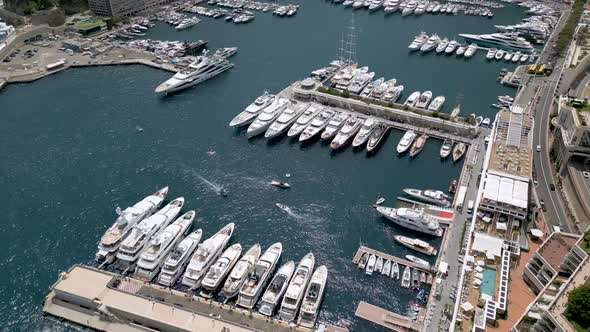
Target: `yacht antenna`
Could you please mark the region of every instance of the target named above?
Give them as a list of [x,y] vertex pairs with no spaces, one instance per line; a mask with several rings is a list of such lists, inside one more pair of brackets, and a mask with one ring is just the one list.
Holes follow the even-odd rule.
[[354,20],[354,11],[351,16],[350,26],[348,28],[349,32],[348,33],[346,44],[346,48],[345,52],[347,55],[347,61],[350,63],[356,63],[356,30]]

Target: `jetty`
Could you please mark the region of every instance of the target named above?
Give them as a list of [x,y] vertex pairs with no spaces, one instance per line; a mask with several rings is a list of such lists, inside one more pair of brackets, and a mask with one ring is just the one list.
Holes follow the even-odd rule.
[[[361,301],[358,306],[355,313],[356,316],[380,325],[391,330],[403,332],[410,331],[419,331],[422,329],[422,325],[406,316],[400,315],[377,306]],[[419,316],[423,318],[424,314],[421,312]]]
[[409,266],[411,268],[424,272],[428,274],[434,274],[436,271],[431,267],[426,267],[408,260],[387,254],[368,247],[363,246],[361,245],[358,249],[352,261],[357,266],[363,253],[373,254],[377,257],[381,257],[405,266]]

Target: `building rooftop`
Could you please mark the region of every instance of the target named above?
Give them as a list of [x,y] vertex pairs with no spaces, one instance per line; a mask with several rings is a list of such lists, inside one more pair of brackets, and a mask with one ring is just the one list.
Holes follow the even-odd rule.
[[490,159],[489,170],[490,170],[526,178],[530,178],[532,170],[532,140],[533,118],[527,113],[522,112],[521,108],[515,106],[513,110],[502,110],[497,114],[495,136],[493,140],[492,151]]
[[488,200],[512,205],[523,209],[527,209],[528,199],[528,181],[525,181],[508,177],[497,175],[493,172],[489,172],[487,176],[483,192],[483,198]]
[[553,233],[545,242],[538,251],[539,255],[541,255],[546,262],[556,271],[560,271],[560,267],[563,260],[566,255],[579,239],[577,236],[564,233]]
[[499,257],[501,256],[504,240],[499,238],[482,233],[478,232],[474,232],[474,237],[472,247],[472,251],[480,252],[481,253],[485,253]]

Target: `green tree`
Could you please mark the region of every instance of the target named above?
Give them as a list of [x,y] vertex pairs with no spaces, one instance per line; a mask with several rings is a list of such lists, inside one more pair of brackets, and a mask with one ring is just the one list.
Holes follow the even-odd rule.
[[567,308],[565,312],[565,316],[570,320],[578,324],[583,328],[586,329],[590,328],[590,285],[584,285],[573,290],[570,294],[568,298],[568,304]]

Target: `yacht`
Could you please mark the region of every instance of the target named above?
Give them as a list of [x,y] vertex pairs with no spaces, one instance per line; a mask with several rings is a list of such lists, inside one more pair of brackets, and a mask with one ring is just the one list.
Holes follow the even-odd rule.
[[229,124],[230,127],[238,127],[247,125],[251,123],[263,110],[274,102],[275,96],[265,91],[263,95],[260,96],[242,112],[235,117]]
[[384,95],[387,91],[389,89],[395,86],[396,80],[397,79],[391,79],[378,85],[371,93],[371,97],[377,99],[383,99]]
[[438,45],[435,50],[437,54],[438,53],[441,53],[445,51],[449,44],[450,43],[448,39],[446,38],[444,38]]
[[228,47],[226,48],[220,48],[215,51],[213,55],[214,56],[219,57],[226,58],[226,59],[232,56],[236,53],[237,53],[238,48],[236,47]]
[[495,48],[490,48],[487,53],[486,55],[486,59],[489,60],[490,60],[494,59],[495,53],[496,55],[497,49]]
[[521,63],[522,62],[526,62],[529,58],[529,55],[525,54],[522,54],[520,58]]
[[384,3],[384,12],[387,14],[389,14],[397,11],[401,9],[400,8],[401,0],[386,0]]
[[336,87],[337,88],[341,90],[347,90],[349,85],[352,83],[353,79],[359,75],[364,74],[368,72],[368,68],[369,67],[365,66],[360,68],[355,68],[345,73],[344,74],[341,79],[337,82]]
[[233,245],[226,249],[223,253],[210,268],[201,283],[202,290],[199,294],[206,298],[211,298],[224,280],[227,275],[238,261],[242,251],[242,246],[238,243]]
[[348,91],[353,94],[360,94],[363,89],[369,84],[374,77],[375,73],[374,72],[371,72],[367,73],[361,73],[355,76],[347,88]]
[[123,241],[116,256],[117,260],[115,264],[116,268],[123,271],[133,271],[141,253],[148,244],[151,237],[169,224],[177,216],[184,204],[184,198],[181,197],[174,200],[153,215],[136,224],[130,232],[129,236]]
[[313,104],[304,111],[302,115],[300,115],[289,130],[287,134],[288,137],[294,137],[300,135],[314,118],[318,114],[322,111],[323,107],[317,104]]
[[490,118],[485,118],[482,122],[482,126],[487,127],[491,126],[490,125],[490,120],[491,122]]
[[416,104],[418,100],[421,95],[421,92],[419,91],[415,91],[409,96],[404,104],[405,105],[411,107],[415,107]]
[[423,14],[426,10],[427,4],[426,2],[420,2],[417,6],[414,12],[415,15],[419,15]]
[[464,38],[469,42],[476,43],[485,47],[489,47],[500,48],[507,50],[526,52],[527,53],[533,51],[533,46],[527,41],[523,38],[515,34],[505,33],[493,33],[491,34],[484,34],[480,35],[470,34],[460,34],[460,36]]
[[180,23],[175,26],[175,30],[183,30],[193,26],[200,22],[200,19],[196,17],[192,17],[184,19],[180,22]]
[[337,134],[344,124],[349,117],[349,115],[345,113],[336,113],[328,123],[321,135],[321,139],[326,140],[332,138]]
[[248,138],[254,137],[266,131],[270,126],[278,117],[291,103],[288,99],[284,98],[277,98],[273,103],[262,111],[258,116],[249,126],[247,130],[247,134]]
[[459,45],[459,43],[455,40],[451,40],[447,46],[444,51],[446,55],[447,54],[451,54],[454,53],[456,49]]
[[362,145],[367,142],[367,141],[375,128],[377,124],[376,121],[372,118],[367,118],[364,122],[359,131],[355,137],[352,143],[353,147],[357,147]]
[[446,99],[443,95],[435,97],[428,107],[428,111],[429,110],[433,112],[439,112]]
[[515,63],[519,61],[521,56],[521,51],[520,53],[519,51],[515,53],[512,58],[512,62],[516,62]]
[[430,263],[425,260],[422,259],[412,255],[408,255],[404,256],[410,261],[428,268],[430,267]]
[[221,254],[224,247],[225,247],[232,235],[235,227],[234,223],[230,223],[223,228],[210,238],[199,244],[194,254],[192,255],[182,279],[182,284],[189,287],[192,289],[196,289],[200,287],[202,278],[205,274],[211,265]]
[[429,255],[437,255],[437,250],[433,246],[426,242],[416,238],[410,238],[405,236],[397,235],[393,237],[396,241],[406,247],[424,254]]
[[172,287],[181,275],[192,254],[200,241],[202,237],[202,230],[198,229],[190,234],[179,243],[170,253],[166,258],[162,267],[161,272],[158,277],[158,283],[165,286]]
[[498,49],[494,57],[496,60],[500,60],[504,57],[505,53],[505,51],[501,49]]
[[421,135],[416,139],[411,147],[410,152],[410,157],[414,157],[420,153],[424,147],[429,136],[424,133]]
[[250,273],[253,271],[256,261],[260,258],[261,250],[260,244],[257,243],[248,250],[245,254],[236,264],[229,274],[223,288],[223,294],[226,300],[235,297],[239,292],[242,286],[247,279]]
[[389,102],[396,102],[399,98],[404,89],[404,85],[401,85],[397,86],[390,86],[386,91],[382,98],[382,100]]
[[370,5],[368,9],[371,11],[374,11],[380,9],[383,5],[384,0],[372,0]]
[[376,261],[374,271],[377,272],[381,272],[383,265],[383,257],[379,256]]
[[477,45],[472,43],[472,44],[469,45],[464,54],[464,57],[469,58],[470,58],[474,55],[478,48]]
[[417,1],[413,0],[410,0],[403,9],[402,12],[402,16],[412,15],[417,7]]
[[253,270],[249,275],[246,281],[239,292],[237,303],[237,305],[248,309],[252,309],[256,303],[267,283],[271,273],[273,272],[282,252],[282,244],[279,241],[267,249],[257,262]]
[[209,57],[205,55],[199,56],[196,61],[192,63],[185,69],[175,74],[169,79],[159,85],[155,90],[156,93],[170,93],[188,88],[211,78],[233,67],[232,63],[221,57]]
[[276,308],[286,291],[292,276],[295,270],[295,265],[294,261],[290,261],[279,268],[278,272],[274,276],[262,297],[259,312],[269,317],[273,315]]
[[406,266],[404,270],[402,278],[401,285],[404,288],[408,288],[410,287],[411,279],[411,270],[409,266]]
[[326,266],[322,265],[315,270],[312,276],[303,299],[297,324],[309,328],[313,328],[317,319],[319,309],[324,293],[327,281],[328,271]]
[[421,46],[420,49],[421,52],[428,52],[434,50],[440,42],[441,41],[439,36],[437,34],[433,34],[428,40],[428,41]]
[[428,35],[423,32],[420,35],[416,36],[412,42],[408,47],[409,50],[412,51],[416,51],[420,49],[422,45],[423,45],[428,41],[429,37]]
[[288,130],[291,125],[299,118],[303,112],[309,108],[309,104],[305,103],[297,103],[295,104],[290,104],[274,122],[270,126],[265,133],[265,138],[274,138],[279,136]]
[[449,196],[445,194],[439,190],[433,190],[429,189],[425,190],[421,190],[415,189],[407,188],[402,190],[408,195],[421,201],[432,204],[445,207],[449,207],[451,204],[449,200]]
[[440,150],[440,155],[443,159],[448,157],[452,151],[454,143],[452,139],[446,138],[443,143]]
[[132,228],[139,222],[153,214],[160,206],[168,193],[169,188],[165,187],[146,197],[131,207],[129,207],[122,211],[118,208],[116,210],[119,216],[113,225],[102,236],[98,245],[98,250],[95,259],[98,262],[112,263],[121,243],[125,240]]
[[412,288],[417,289],[419,286],[419,272],[415,267],[414,270],[412,272],[412,280],[411,285],[412,283]]
[[301,261],[298,265],[293,277],[290,282],[281,304],[279,315],[282,320],[289,321],[295,320],[296,316],[307,286],[311,277],[315,262],[315,258],[313,253],[308,253]]
[[367,150],[368,152],[372,152],[380,143],[383,138],[386,134],[390,127],[383,123],[379,122],[375,127],[375,128],[369,138],[367,144]]
[[331,142],[330,146],[332,150],[336,150],[345,145],[360,129],[362,123],[364,119],[351,116],[345,123],[340,131],[336,134],[335,138]]
[[345,7],[349,7],[351,6],[356,2],[353,0],[346,0],[343,2],[343,6]]
[[443,231],[438,222],[429,214],[425,213],[423,209],[409,208],[394,208],[381,206],[377,206],[376,209],[381,215],[400,226],[420,232],[436,236],[442,236]]
[[364,0],[359,0],[355,1],[352,5],[352,6],[354,9],[358,9],[364,7]]
[[135,278],[149,281],[153,280],[160,271],[165,259],[169,253],[189,230],[195,217],[195,211],[191,210],[181,216],[153,237],[145,250],[141,254],[135,272]]
[[426,109],[430,102],[432,98],[432,92],[430,91],[424,91],[426,92],[422,92],[420,96],[416,102],[415,106],[418,108]]
[[439,3],[437,3],[432,10],[432,13],[437,14],[435,13],[439,13],[442,7]]
[[466,151],[467,146],[466,145],[466,144],[461,142],[456,144],[453,150],[453,161],[456,162],[463,156]]
[[381,274],[388,276],[391,274],[391,266],[392,262],[388,259],[386,259],[382,269]]
[[372,91],[378,86],[384,82],[384,78],[382,77],[370,83],[364,88],[360,94],[361,97],[369,97]]
[[299,138],[299,141],[303,141],[307,140],[311,138],[326,128],[330,120],[335,113],[335,111],[329,109],[325,109],[315,116],[311,121],[308,126],[304,129]]
[[467,44],[462,44],[458,46],[456,53],[457,56],[463,56],[468,46]]
[[414,131],[410,130],[404,134],[404,135],[400,141],[397,146],[397,150],[398,154],[401,154],[405,152],[409,149],[413,142],[416,137],[416,133]]

